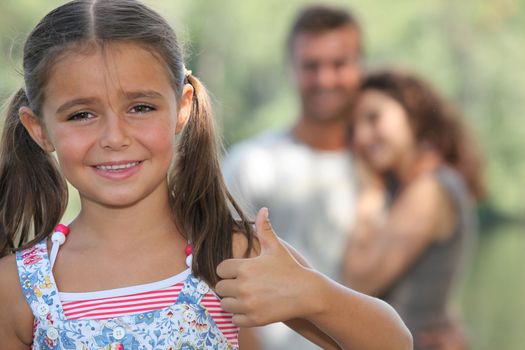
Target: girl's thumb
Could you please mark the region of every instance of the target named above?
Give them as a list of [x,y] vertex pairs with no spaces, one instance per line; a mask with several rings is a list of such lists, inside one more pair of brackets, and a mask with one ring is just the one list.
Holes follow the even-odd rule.
[[256,218],[256,233],[259,240],[260,245],[261,249],[261,255],[266,254],[274,250],[275,246],[281,244],[277,236],[273,230],[271,224],[269,220],[269,213],[267,208],[263,206],[259,211]]

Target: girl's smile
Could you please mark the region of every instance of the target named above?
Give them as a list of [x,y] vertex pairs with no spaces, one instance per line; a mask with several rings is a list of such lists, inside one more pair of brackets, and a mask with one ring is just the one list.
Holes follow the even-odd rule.
[[101,176],[111,180],[118,180],[125,179],[132,176],[138,172],[143,161],[121,161],[119,162],[109,162],[98,164],[94,166],[96,172]]

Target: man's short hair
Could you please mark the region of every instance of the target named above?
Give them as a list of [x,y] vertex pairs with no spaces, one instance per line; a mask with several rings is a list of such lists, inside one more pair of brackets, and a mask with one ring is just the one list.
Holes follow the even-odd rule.
[[293,43],[298,34],[303,33],[309,33],[314,34],[336,29],[340,28],[344,26],[349,26],[356,30],[360,35],[361,31],[360,26],[355,16],[350,11],[340,7],[318,4],[314,4],[304,8],[298,13],[288,37],[287,44],[289,52],[291,52],[293,47]]

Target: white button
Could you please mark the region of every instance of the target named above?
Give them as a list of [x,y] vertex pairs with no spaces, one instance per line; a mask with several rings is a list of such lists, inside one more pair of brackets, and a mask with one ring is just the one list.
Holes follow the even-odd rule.
[[113,337],[118,340],[120,340],[124,338],[126,333],[125,329],[121,327],[117,327],[113,329]]
[[42,303],[37,306],[37,311],[40,316],[45,316],[49,313],[49,309],[50,310],[48,305],[44,303]]
[[47,330],[46,334],[48,338],[52,340],[56,340],[58,338],[59,334],[56,328],[52,327],[49,327]]
[[200,281],[197,286],[197,291],[201,294],[205,294],[209,291],[209,287],[204,281]]
[[190,322],[194,321],[197,317],[196,313],[191,309],[190,309],[183,311],[183,317],[185,321],[189,323]]

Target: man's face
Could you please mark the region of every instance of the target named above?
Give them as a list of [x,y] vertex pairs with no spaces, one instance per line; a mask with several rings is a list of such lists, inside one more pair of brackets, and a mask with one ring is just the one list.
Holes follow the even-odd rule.
[[359,33],[352,26],[342,26],[342,27],[317,33],[298,33],[292,43],[291,52],[291,59],[294,76],[301,100],[304,116],[319,121],[330,121],[347,118],[349,108],[361,78],[360,56],[361,54]]

